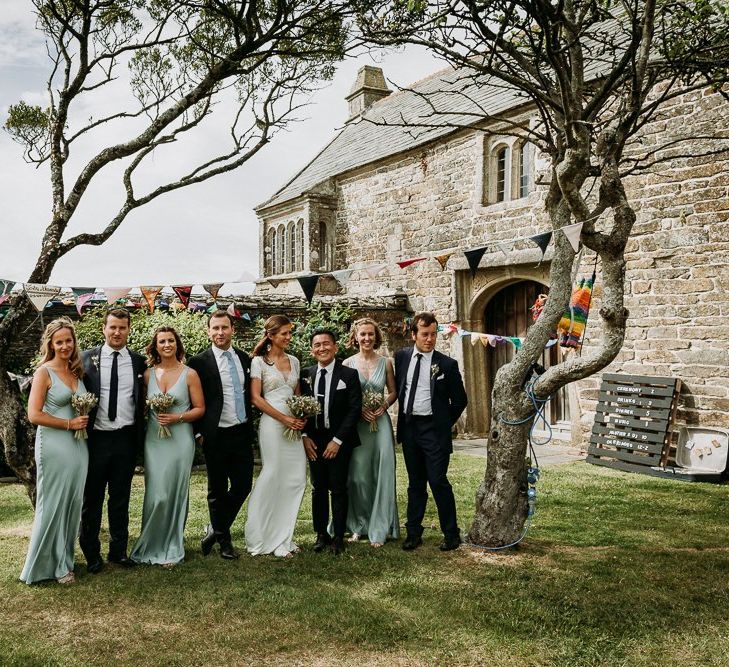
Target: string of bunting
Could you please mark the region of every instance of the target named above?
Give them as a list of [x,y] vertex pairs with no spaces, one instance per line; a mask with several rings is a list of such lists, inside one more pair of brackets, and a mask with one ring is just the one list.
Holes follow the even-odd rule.
[[[370,279],[374,279],[385,271],[389,267],[387,263],[375,262],[359,267],[353,267],[329,272],[315,273],[296,277],[307,303],[311,303],[319,281],[324,276],[332,276],[343,288],[348,283],[355,271],[364,271]],[[472,277],[476,275],[479,265],[484,255],[491,247],[495,247],[506,255],[509,248],[520,242],[528,241],[534,243],[541,251],[540,264],[553,237],[555,231],[550,231],[531,236],[517,238],[507,242],[499,241],[479,247],[462,251],[466,258]],[[394,262],[400,269],[404,269],[412,265],[433,258],[440,264],[441,270],[445,270],[450,259],[458,250],[454,249],[437,254],[404,259]],[[581,232],[584,222],[579,222],[556,230],[566,237],[576,254],[579,249]],[[279,278],[268,278],[267,281],[275,290],[284,280]]]
[[[475,346],[479,342],[485,347],[490,346],[495,348],[497,344],[504,343],[511,343],[515,348],[517,352],[520,349],[525,339],[523,337],[505,336],[480,332],[468,331],[461,328],[455,323],[451,323],[438,325],[438,332],[447,337],[457,334],[461,337],[470,337],[471,344]],[[544,348],[549,348],[557,343],[557,339],[552,339],[547,342]]]

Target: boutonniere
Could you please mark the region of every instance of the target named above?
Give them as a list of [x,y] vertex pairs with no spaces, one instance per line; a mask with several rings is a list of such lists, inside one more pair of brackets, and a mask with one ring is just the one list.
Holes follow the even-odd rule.
[[431,367],[431,379],[435,379],[440,373],[440,368],[438,364],[432,364]]
[[312,381],[310,377],[309,376],[305,376],[303,379],[303,380],[310,388],[312,385]]
[[99,372],[99,357],[95,355],[91,357],[92,364],[97,372],[98,370]]

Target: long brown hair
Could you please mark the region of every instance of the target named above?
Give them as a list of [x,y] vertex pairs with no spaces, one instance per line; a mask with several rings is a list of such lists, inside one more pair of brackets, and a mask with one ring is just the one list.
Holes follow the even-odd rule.
[[74,324],[68,317],[60,317],[50,322],[46,327],[42,336],[40,348],[40,353],[42,356],[39,366],[54,359],[56,355],[52,343],[52,339],[55,334],[62,329],[66,329],[70,330],[74,345],[74,350],[68,362],[69,369],[74,376],[78,378],[83,378],[83,367],[80,356]]
[[272,345],[272,342],[269,336],[277,333],[284,326],[292,324],[291,320],[286,315],[273,315],[266,320],[264,324],[264,335],[254,348],[251,355],[264,357],[269,351]]
[[152,337],[151,341],[145,349],[147,365],[151,367],[161,362],[161,358],[157,349],[157,338],[159,333],[173,333],[176,343],[176,360],[183,361],[185,353],[184,346],[178,333],[172,326],[160,326],[155,331]]

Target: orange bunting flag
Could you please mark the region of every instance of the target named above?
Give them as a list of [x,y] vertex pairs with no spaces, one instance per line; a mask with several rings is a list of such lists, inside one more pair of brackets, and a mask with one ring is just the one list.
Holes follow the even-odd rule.
[[151,314],[153,313],[155,308],[155,300],[157,296],[161,291],[163,286],[140,286],[140,289],[144,298],[148,305]]
[[439,255],[434,257],[440,265],[442,270],[446,270],[445,269],[450,258],[454,253],[453,252],[445,254]]

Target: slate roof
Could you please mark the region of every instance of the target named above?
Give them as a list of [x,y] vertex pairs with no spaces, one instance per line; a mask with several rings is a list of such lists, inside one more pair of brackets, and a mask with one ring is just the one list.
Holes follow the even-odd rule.
[[[257,211],[291,200],[336,176],[356,168],[411,149],[481,121],[488,115],[493,116],[529,101],[524,95],[497,82],[476,81],[470,76],[449,67],[403,90],[391,94],[373,105],[357,120],[351,122],[338,132],[330,143],[305,167],[267,201],[258,206]],[[393,123],[402,125],[405,120],[411,127],[377,125],[373,123]],[[433,108],[439,113],[433,115]]]

